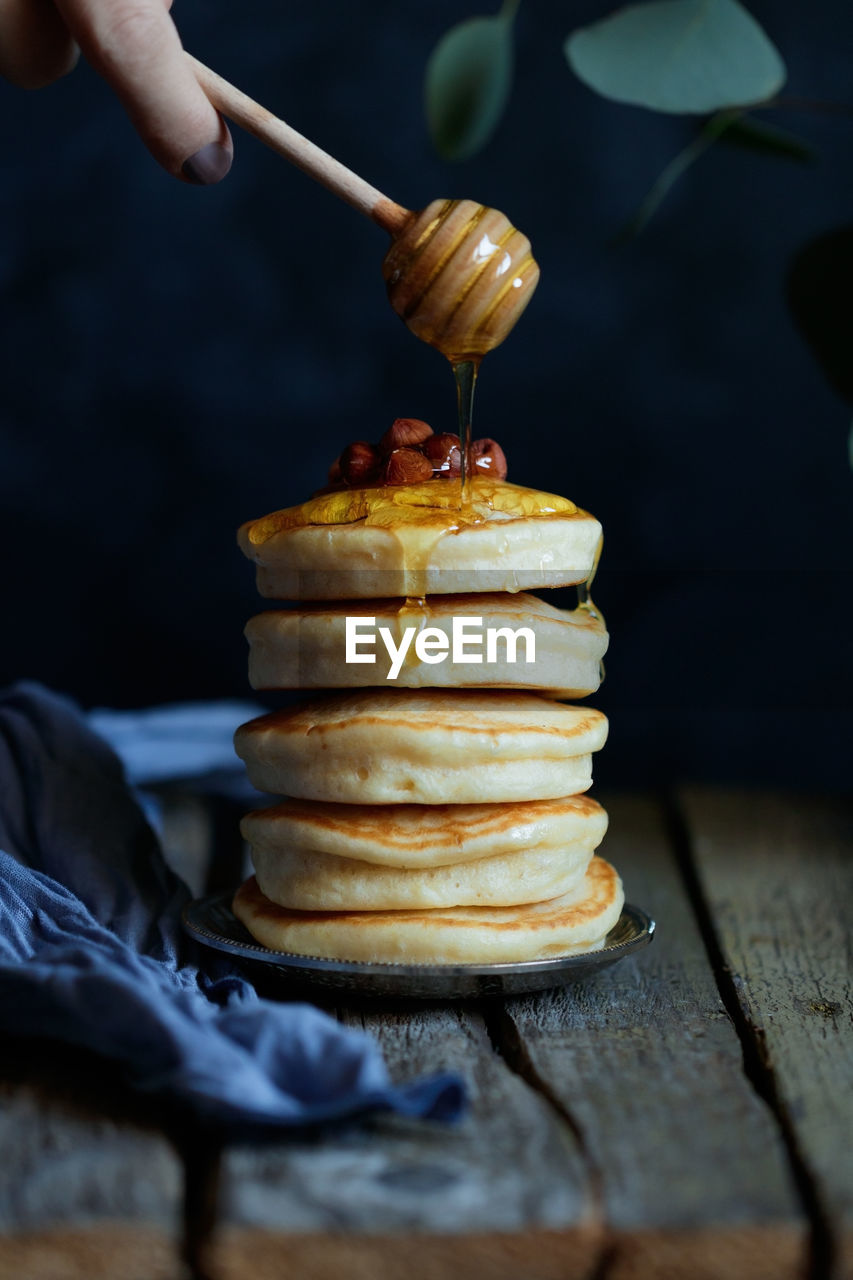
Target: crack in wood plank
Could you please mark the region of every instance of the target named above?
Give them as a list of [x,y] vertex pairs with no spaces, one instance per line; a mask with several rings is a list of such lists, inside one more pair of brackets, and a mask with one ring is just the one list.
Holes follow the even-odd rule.
[[[826,798],[781,799],[767,794],[706,792],[699,788],[686,788],[666,801],[671,834],[678,848],[680,864],[724,1002],[741,1041],[746,1076],[777,1118],[800,1196],[811,1225],[811,1280],[853,1276],[853,1193],[847,1144],[831,1137],[844,1131],[839,1103],[830,1095],[850,1091],[849,1051],[842,1051],[839,1015],[851,1012],[841,953],[850,934],[840,916],[851,899],[842,889],[845,846],[849,855],[852,813],[849,805]],[[785,964],[780,948],[783,938],[797,959],[798,976]],[[796,995],[790,988],[793,977],[813,990],[813,997]],[[830,999],[823,990],[824,979],[833,984],[846,998]],[[815,1016],[833,1036],[832,1042],[813,1028]],[[822,1063],[822,1088],[815,1088],[814,1071]]]
[[591,1214],[601,1230],[601,1241],[589,1280],[604,1280],[613,1255],[613,1244],[608,1240],[605,1224],[604,1184],[602,1172],[585,1138],[582,1127],[570,1108],[538,1070],[517,1028],[501,1002],[484,1002],[483,1016],[490,1039],[496,1053],[500,1054],[509,1069],[519,1076],[530,1088],[544,1099],[573,1135],[588,1174],[591,1203]]
[[774,1114],[785,1142],[794,1180],[810,1223],[809,1280],[822,1280],[831,1274],[833,1265],[833,1247],[829,1219],[822,1206],[815,1185],[799,1147],[793,1127],[782,1103],[774,1069],[767,1049],[764,1031],[749,1021],[737,989],[736,981],[725,957],[694,862],[691,834],[685,814],[673,795],[666,795],[663,802],[677,858],[716,980],[721,999],[731,1019],[741,1044],[745,1074],[756,1093]]
[[629,898],[658,918],[659,936],[650,951],[568,988],[507,1003],[506,1014],[535,1072],[571,1116],[602,1178],[610,1253],[604,1257],[601,1274],[611,1280],[640,1276],[691,1276],[691,1280],[729,1280],[734,1275],[764,1280],[801,1277],[807,1233],[775,1120],[743,1077],[741,1048],[720,999],[657,806],[638,798],[616,797],[611,804],[611,828],[605,853],[624,874]]
[[196,1123],[190,1121],[173,1134],[173,1139],[183,1163],[184,1183],[182,1222],[182,1256],[190,1270],[193,1280],[210,1280],[209,1259],[211,1244],[216,1226],[224,1137],[211,1129],[204,1129]]

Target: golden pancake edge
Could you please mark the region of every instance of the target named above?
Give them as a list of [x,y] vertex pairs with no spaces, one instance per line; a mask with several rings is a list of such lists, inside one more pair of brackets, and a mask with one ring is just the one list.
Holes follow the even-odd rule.
[[589,796],[579,794],[550,799],[478,804],[399,804],[391,812],[386,805],[346,804],[288,798],[280,804],[251,812],[241,821],[241,831],[249,846],[272,855],[282,852],[313,853],[395,868],[431,868],[528,850],[558,850],[581,846],[592,850],[598,846],[606,833],[608,821],[605,809]]
[[260,943],[271,950],[322,959],[375,963],[432,965],[514,963],[599,950],[605,945],[606,936],[619,919],[624,899],[621,880],[612,866],[596,855],[579,887],[562,897],[524,906],[496,908],[474,906],[432,910],[349,912],[301,912],[278,907],[262,894],[253,876],[238,889],[233,902],[234,914]]
[[241,551],[256,564],[257,587],[263,597],[290,600],[330,600],[399,597],[476,592],[515,592],[576,584],[590,578],[600,550],[601,526],[593,516],[558,496],[504,482],[474,478],[470,503],[461,511],[458,483],[434,481],[421,485],[318,495],[308,502],[243,524],[237,535]]
[[591,753],[603,746],[607,733],[607,717],[591,708],[559,703],[535,694],[509,691],[434,690],[378,690],[330,695],[262,716],[238,728],[234,745],[255,788],[274,794],[345,803],[390,804],[409,803],[442,804],[494,802],[554,798],[586,791],[591,783]]

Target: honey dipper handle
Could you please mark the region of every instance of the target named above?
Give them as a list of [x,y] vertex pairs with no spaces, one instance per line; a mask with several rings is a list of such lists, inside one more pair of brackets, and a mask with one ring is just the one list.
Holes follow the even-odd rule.
[[397,204],[255,101],[190,55],[186,54],[201,87],[216,109],[345,201],[396,237],[412,216],[410,211]]

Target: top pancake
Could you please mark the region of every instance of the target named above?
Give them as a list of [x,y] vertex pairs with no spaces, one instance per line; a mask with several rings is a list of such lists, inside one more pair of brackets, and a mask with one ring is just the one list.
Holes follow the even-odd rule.
[[565,498],[479,476],[472,481],[472,501],[461,511],[459,483],[439,479],[416,485],[333,492],[243,525],[237,538],[242,551],[257,564],[257,585],[262,597],[293,600],[325,600],[529,590],[577,584],[591,578],[602,537],[599,522]]

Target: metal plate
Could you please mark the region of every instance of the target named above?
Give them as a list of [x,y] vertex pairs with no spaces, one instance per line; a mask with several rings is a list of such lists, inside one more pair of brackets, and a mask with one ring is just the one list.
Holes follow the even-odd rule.
[[526,962],[476,965],[410,965],[336,961],[272,950],[258,943],[232,913],[230,905],[234,893],[228,892],[189,902],[183,912],[183,927],[195,940],[223,952],[263,965],[269,974],[275,973],[294,988],[318,987],[327,991],[365,997],[412,999],[450,999],[519,995],[566,984],[599,971],[647,945],[654,935],[655,923],[644,912],[626,903],[619,920],[608,935],[602,950]]

